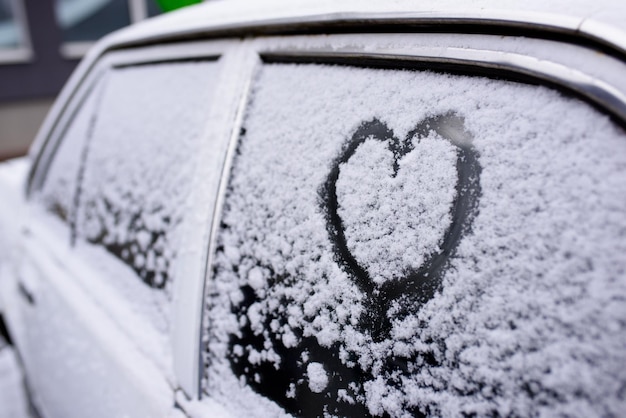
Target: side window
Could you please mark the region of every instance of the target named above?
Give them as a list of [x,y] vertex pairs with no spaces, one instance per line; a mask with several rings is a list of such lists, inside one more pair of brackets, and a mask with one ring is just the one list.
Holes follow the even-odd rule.
[[315,65],[266,64],[257,77],[228,185],[205,312],[204,391],[237,413],[252,410],[259,416],[279,415],[283,410],[298,416],[466,416],[526,416],[590,411],[602,415],[620,415],[624,374],[613,373],[626,363],[624,315],[626,294],[626,134],[590,106],[546,88],[490,79],[424,72]]
[[50,164],[46,171],[42,186],[35,195],[44,208],[69,226],[73,217],[75,193],[77,189],[81,166],[84,159],[85,147],[92,132],[97,116],[96,109],[104,82],[101,78],[86,94],[79,103],[70,120],[61,133],[58,147],[55,151]]
[[79,203],[75,232],[77,243],[87,242],[101,247],[131,268],[142,282],[155,289],[169,288],[173,275],[174,259],[184,243],[180,236],[184,219],[193,215],[193,208],[187,203],[193,192],[191,186],[199,149],[205,128],[216,74],[216,62],[178,62],[136,66],[113,69],[108,76],[107,87],[102,96],[97,121],[86,154],[84,175],[80,186]]

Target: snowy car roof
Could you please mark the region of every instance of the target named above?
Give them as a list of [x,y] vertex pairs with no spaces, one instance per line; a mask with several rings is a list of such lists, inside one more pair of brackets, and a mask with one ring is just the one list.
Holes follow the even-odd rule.
[[523,2],[513,1],[481,0],[472,2],[398,0],[385,2],[344,0],[334,1],[296,1],[272,0],[253,2],[242,0],[226,0],[205,3],[155,18],[119,31],[105,38],[96,50],[108,49],[138,43],[155,42],[168,39],[222,34],[226,33],[247,34],[303,31],[322,26],[327,29],[333,26],[358,27],[362,30],[386,24],[403,24],[414,28],[437,26],[437,30],[446,25],[473,27],[472,32],[478,26],[485,27],[552,32],[556,34],[578,36],[585,39],[608,45],[626,54],[626,34],[623,23],[626,18],[626,5],[613,0],[587,1],[553,1],[549,2],[533,0]]

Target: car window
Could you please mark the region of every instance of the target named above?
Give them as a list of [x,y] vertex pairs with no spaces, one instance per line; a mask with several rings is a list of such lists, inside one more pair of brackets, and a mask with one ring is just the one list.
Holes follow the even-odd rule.
[[34,195],[44,208],[66,224],[69,228],[74,212],[74,199],[80,173],[81,163],[84,159],[85,146],[92,132],[97,116],[96,110],[103,85],[106,81],[102,78],[92,86],[78,105],[73,116],[60,134],[61,139],[47,170],[41,186]]
[[265,64],[256,79],[229,180],[218,236],[212,279],[207,286],[203,390],[235,412],[264,417],[287,412],[300,416],[420,416],[521,416],[570,414],[619,415],[623,401],[623,383],[618,372],[625,363],[626,229],[626,139],[622,130],[587,104],[544,87],[484,78],[437,73],[310,64]]
[[100,247],[132,269],[139,281],[154,289],[170,289],[177,251],[181,248],[180,233],[188,212],[194,169],[199,162],[196,157],[205,131],[217,67],[214,61],[196,62],[180,62],[133,66],[113,69],[108,76],[107,88],[103,93],[93,136],[87,149],[84,173],[80,187],[79,203],[75,232],[77,243],[86,242]]

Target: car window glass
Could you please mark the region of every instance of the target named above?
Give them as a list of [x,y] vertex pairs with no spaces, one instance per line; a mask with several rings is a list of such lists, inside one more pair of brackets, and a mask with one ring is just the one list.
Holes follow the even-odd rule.
[[[141,283],[143,287],[170,292],[177,252],[182,249],[181,232],[186,219],[192,195],[191,186],[199,148],[204,134],[216,74],[216,61],[199,62],[179,62],[119,68],[112,70],[108,77],[107,87],[102,96],[97,122],[87,152],[84,175],[80,187],[79,206],[75,230],[77,246],[88,243],[105,250],[108,256],[99,256],[103,261],[112,255],[131,269],[135,278],[130,280]],[[125,290],[128,280],[110,277],[111,282]]]
[[68,225],[72,221],[75,193],[80,173],[81,163],[84,159],[85,146],[92,132],[97,116],[96,108],[104,80],[100,79],[89,91],[78,106],[69,123],[61,133],[58,148],[55,152],[40,189],[35,195],[47,210]]
[[617,372],[625,365],[626,227],[626,139],[623,131],[588,105],[547,88],[491,79],[426,72],[315,65],[267,64],[258,74],[235,157],[219,230],[212,281],[208,285],[205,315],[204,391],[236,412],[259,416],[276,415],[283,410],[299,416],[421,416],[529,416],[547,414],[620,415],[624,383]]

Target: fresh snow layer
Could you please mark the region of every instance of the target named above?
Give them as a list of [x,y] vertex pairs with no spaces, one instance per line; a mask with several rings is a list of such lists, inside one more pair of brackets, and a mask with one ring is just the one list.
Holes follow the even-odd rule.
[[88,275],[107,282],[87,285],[91,290],[105,286],[99,294],[111,311],[124,311],[122,307],[131,306],[134,318],[126,316],[121,324],[157,361],[171,369],[171,312],[173,285],[178,268],[177,255],[185,246],[184,232],[191,217],[192,183],[204,134],[217,72],[217,62],[204,61],[123,67],[108,71],[91,88],[65,130],[41,191],[37,195],[45,208],[55,216],[47,221],[57,231],[71,231],[72,239],[78,258],[85,261],[94,270]]
[[[626,385],[626,258],[626,142],[623,131],[586,104],[545,88],[496,80],[412,71],[365,69],[316,65],[274,65],[265,65],[258,75],[234,162],[219,234],[213,281],[207,287],[204,391],[238,415],[265,416],[301,411],[288,402],[319,394],[331,407],[307,410],[307,414],[331,415],[360,408],[373,415],[410,416],[418,412],[439,416],[619,416],[626,408],[624,389]],[[377,288],[399,279],[439,250],[450,224],[456,192],[458,151],[439,135],[406,138],[425,119],[450,113],[462,118],[479,158],[481,190],[472,223],[446,266],[439,291],[423,305],[399,297],[384,314],[392,323],[385,337],[375,339],[362,322],[367,300],[375,300]],[[394,177],[390,149],[374,137],[365,140],[350,159],[339,166],[337,199],[348,248],[360,266],[367,271],[374,293],[367,295],[334,251],[321,192],[333,166],[361,125],[374,120],[384,123],[399,140],[413,142],[413,150],[402,157]],[[271,376],[290,371],[287,366],[295,368],[285,385]],[[337,383],[341,371],[351,383]]]
[[25,418],[29,416],[26,394],[24,389],[22,372],[18,363],[16,354],[11,346],[6,345],[5,341],[0,336],[0,418]]
[[393,154],[385,143],[378,141],[368,141],[358,148],[353,157],[341,167],[341,174],[337,183],[337,198],[341,205],[338,212],[342,219],[348,244],[357,261],[364,266],[372,279],[378,283],[405,275],[408,269],[418,269],[430,254],[436,251],[450,223],[450,208],[455,196],[456,174],[456,148],[445,139],[428,137],[420,141],[414,140],[415,150],[401,160],[397,176],[393,176]]
[[84,159],[85,146],[93,128],[98,101],[104,83],[100,80],[95,83],[90,92],[75,112],[68,126],[63,132],[62,138],[47,171],[42,188],[36,196],[47,210],[54,214],[64,222],[69,223],[71,214],[73,210],[75,192],[78,186],[79,172],[81,168],[81,163]]
[[176,251],[176,231],[180,228],[186,208],[185,204],[191,192],[189,185],[194,172],[196,155],[202,136],[210,102],[210,94],[215,74],[215,63],[179,63],[123,68],[112,71],[109,77],[88,149],[77,222],[77,235],[91,242],[101,244],[133,268],[144,281],[154,287],[161,288],[166,285],[171,275],[170,267]]
[[316,362],[312,362],[308,364],[307,369],[308,381],[309,387],[312,392],[319,393],[323,391],[326,387],[328,383],[328,377],[326,373],[322,364]]

